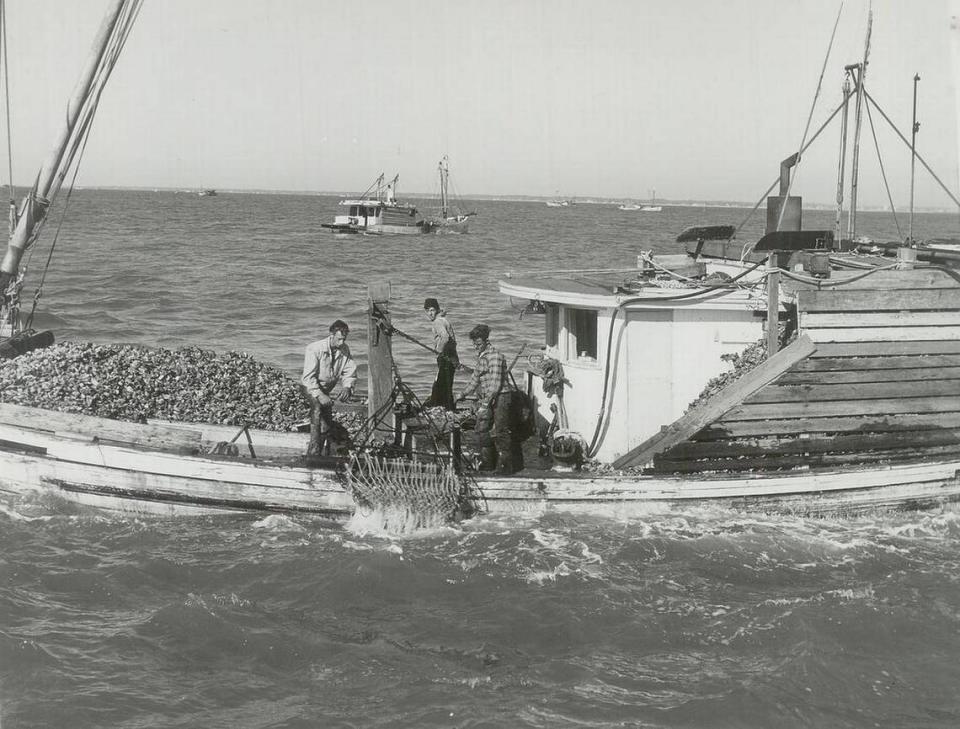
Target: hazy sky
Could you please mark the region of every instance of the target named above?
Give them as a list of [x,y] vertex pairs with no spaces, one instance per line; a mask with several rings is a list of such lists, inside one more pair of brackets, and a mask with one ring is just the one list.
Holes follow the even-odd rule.
[[[448,154],[455,188],[462,194],[646,198],[654,188],[659,198],[756,201],[778,174],[779,163],[801,144],[840,0],[549,0],[147,0],[103,99],[80,173],[79,185],[362,192],[381,171],[400,174],[399,192],[432,192],[437,161]],[[920,73],[917,149],[957,194],[957,57],[952,51],[949,0],[876,0],[867,89],[909,138],[914,73]],[[45,156],[105,8],[106,0],[11,0],[7,3],[15,183],[28,184]],[[811,134],[839,103],[844,66],[862,58],[868,0],[846,0],[811,126]],[[828,202],[834,198],[840,129],[835,121],[806,156],[794,188],[810,202]],[[884,120],[873,116],[897,206],[909,200],[909,148],[894,140]],[[870,126],[864,121],[860,199],[869,205],[885,202]],[[918,172],[917,205],[948,206],[949,198]]]

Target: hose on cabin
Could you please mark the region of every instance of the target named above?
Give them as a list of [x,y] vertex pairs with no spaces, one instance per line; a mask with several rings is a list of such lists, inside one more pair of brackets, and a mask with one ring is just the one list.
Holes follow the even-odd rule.
[[617,306],[612,315],[609,329],[604,370],[604,384],[596,426],[591,440],[586,452],[586,457],[591,458],[595,456],[599,446],[601,429],[603,425],[607,399],[609,390],[612,353],[612,342],[617,316],[627,305],[642,301],[647,303],[675,301],[707,295],[721,289],[729,289],[739,280],[763,265],[766,261],[760,261],[724,283],[682,294],[660,297],[632,297],[622,300]]

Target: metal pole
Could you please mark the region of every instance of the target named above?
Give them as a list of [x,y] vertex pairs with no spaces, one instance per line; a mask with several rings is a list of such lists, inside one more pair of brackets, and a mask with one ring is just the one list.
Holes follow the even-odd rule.
[[847,102],[852,91],[848,72],[843,84],[843,96],[844,100],[841,127],[841,139],[838,169],[838,178],[836,198],[835,239],[836,245],[840,245],[842,237],[842,214],[844,195],[845,167],[847,144],[848,113],[849,107]]
[[910,189],[910,205],[909,232],[907,241],[908,245],[913,245],[914,201],[914,193],[916,150],[915,148],[916,136],[920,126],[917,120],[917,91],[920,78],[919,74],[915,74],[913,79],[914,83],[913,88],[913,108],[912,125],[911,148],[911,166]]

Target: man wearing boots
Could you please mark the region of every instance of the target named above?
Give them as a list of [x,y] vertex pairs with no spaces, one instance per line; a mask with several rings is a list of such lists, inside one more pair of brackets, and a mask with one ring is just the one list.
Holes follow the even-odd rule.
[[307,458],[329,454],[333,431],[338,429],[333,417],[333,392],[339,384],[338,401],[350,400],[356,380],[356,365],[346,344],[349,328],[346,323],[339,319],[330,324],[328,337],[309,344],[306,348],[301,384],[311,404],[311,435]]
[[457,398],[458,402],[476,391],[478,398],[477,422],[475,428],[481,459],[480,470],[497,471],[504,474],[514,473],[523,469],[522,442],[517,426],[515,389],[508,375],[505,358],[489,341],[490,327],[480,323],[468,333],[477,354],[475,369],[470,381]]

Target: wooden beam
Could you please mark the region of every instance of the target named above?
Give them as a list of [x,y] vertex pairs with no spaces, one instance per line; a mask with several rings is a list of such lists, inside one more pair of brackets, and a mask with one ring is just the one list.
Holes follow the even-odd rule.
[[821,433],[888,432],[903,430],[931,430],[960,428],[960,411],[921,414],[890,414],[850,416],[813,416],[797,418],[772,418],[764,420],[720,421],[702,429],[692,439],[698,442],[708,440],[722,440],[737,437],[753,437],[813,434]]
[[862,453],[803,454],[749,458],[721,458],[698,461],[673,461],[663,458],[654,459],[654,473],[690,473],[764,471],[775,469],[837,468],[860,466],[864,464],[947,458],[956,458],[960,452],[960,446],[952,445],[907,448],[888,451],[878,451]]
[[798,364],[790,374],[792,376],[801,376],[808,374],[830,379],[829,372],[850,371],[884,370],[889,369],[908,371],[914,368],[942,368],[949,370],[960,367],[960,355],[954,354],[908,355],[857,357],[811,358]]
[[960,287],[948,288],[875,290],[851,290],[844,288],[804,291],[798,292],[798,307],[801,312],[855,312],[859,313],[887,311],[950,310],[955,311],[960,309]]
[[950,412],[960,411],[960,397],[936,395],[925,397],[910,397],[861,400],[785,402],[737,405],[721,416],[727,421],[742,420],[767,420],[775,418],[788,418],[792,417],[869,415],[880,416],[891,414]]
[[[368,285],[368,417],[372,417],[383,409],[391,399],[394,384],[391,336],[385,328],[390,326],[389,307],[391,288],[389,282],[379,282]],[[392,407],[387,414],[383,424],[392,429],[394,423]]]
[[[929,341],[933,340],[948,341],[960,341],[960,325],[956,326],[918,326],[866,327],[807,329],[805,331],[812,341],[819,343],[834,342],[880,342]],[[957,316],[958,324],[960,324],[960,316]]]
[[819,343],[815,352],[811,355],[811,359],[826,357],[862,357],[908,355],[960,354],[960,341],[944,340],[928,340],[924,341],[904,341],[900,342],[888,341],[862,342],[829,342]]
[[845,401],[856,407],[855,401],[866,400],[910,398],[960,396],[960,379],[905,381],[898,378],[890,377],[881,382],[797,384],[784,385],[780,383],[764,388],[743,401],[745,405],[764,403],[811,403]]
[[687,439],[707,425],[719,419],[727,412],[738,406],[748,397],[767,385],[815,350],[815,345],[805,336],[800,335],[794,342],[699,405],[674,422],[615,461],[613,467],[622,468],[647,464],[655,455]]
[[873,367],[859,369],[820,371],[792,371],[785,374],[778,382],[778,386],[789,385],[836,385],[844,383],[877,383],[888,382],[892,379],[902,382],[941,380],[960,380],[960,366],[937,366],[921,367],[915,366],[918,361],[926,362],[917,358],[910,358],[914,366],[889,367],[885,368]]
[[173,451],[190,450],[200,447],[202,425],[195,428],[180,426],[149,425],[80,414],[63,412],[4,403],[0,403],[0,424],[22,427],[54,433],[75,433],[87,437],[129,444],[134,446]]

